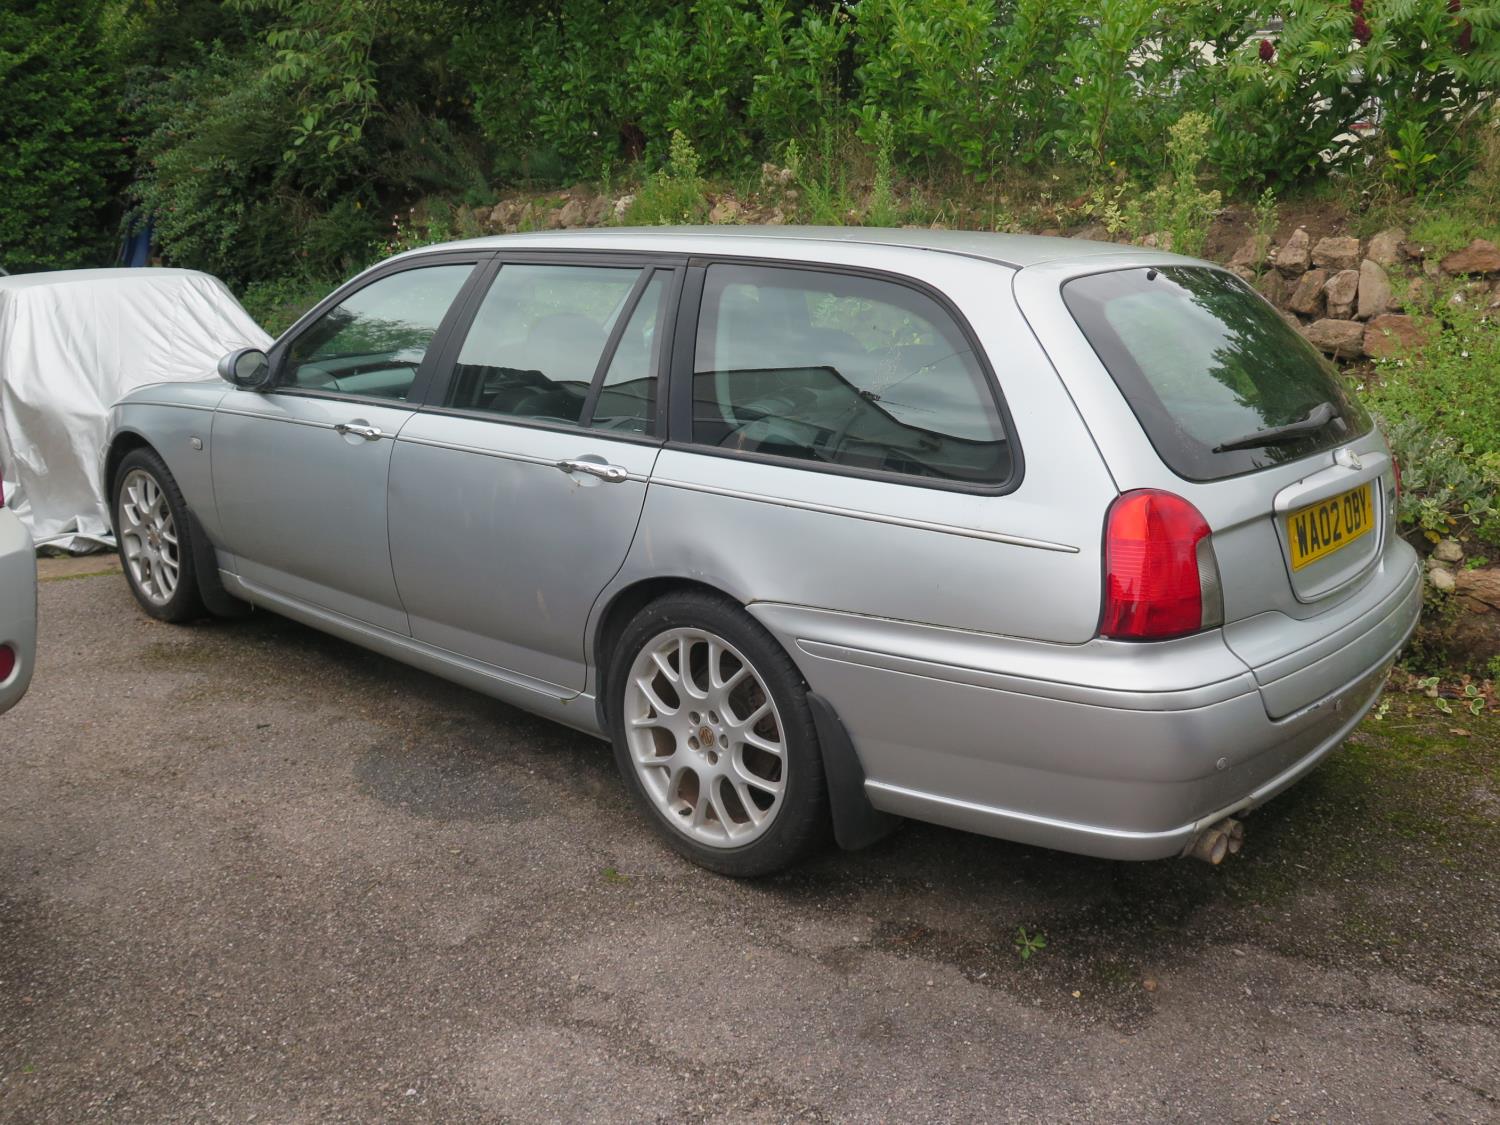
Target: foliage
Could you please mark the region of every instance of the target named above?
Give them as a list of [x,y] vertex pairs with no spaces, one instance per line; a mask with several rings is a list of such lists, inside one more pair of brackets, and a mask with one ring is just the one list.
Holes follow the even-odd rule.
[[1024,962],[1045,948],[1047,944],[1045,934],[1040,931],[1028,932],[1025,926],[1018,926],[1014,942],[1018,957]]
[[1361,121],[1379,126],[1387,138],[1399,138],[1407,122],[1416,121],[1426,130],[1423,153],[1441,151],[1449,167],[1433,166],[1427,175],[1445,173],[1462,158],[1464,130],[1489,101],[1489,94],[1500,80],[1500,6],[1482,1],[1410,0],[1366,5],[1323,0],[1290,8],[1267,60],[1247,21],[1229,46],[1225,92],[1215,109],[1216,163],[1229,183],[1297,179],[1326,164],[1353,166],[1366,155],[1366,145],[1350,133]]
[[1368,403],[1387,418],[1418,418],[1483,454],[1500,453],[1500,397],[1494,390],[1495,373],[1500,370],[1500,332],[1479,301],[1456,304],[1440,297],[1437,306],[1445,328],[1415,354],[1381,362],[1365,396]]
[[[1209,228],[1221,204],[1220,192],[1200,186],[1200,169],[1208,150],[1209,119],[1204,114],[1188,113],[1170,127],[1166,150],[1168,170],[1153,188],[1143,194],[1129,181],[1112,188],[1096,187],[1087,208],[1113,236],[1127,235],[1137,239],[1152,233],[1163,236],[1170,250],[1195,257],[1201,254]],[[1269,207],[1269,223],[1274,223],[1274,199],[1267,197],[1261,207]],[[1257,223],[1267,223],[1268,215],[1260,213]]]
[[857,210],[849,173],[850,139],[842,135],[832,126],[825,126],[818,134],[811,152],[805,155],[795,141],[789,142],[785,155],[785,163],[804,198],[799,218],[814,225],[844,225]]
[[292,273],[301,263],[320,274],[348,272],[343,246],[354,241],[366,249],[376,232],[367,194],[351,191],[325,213],[294,166],[283,161],[285,122],[295,106],[290,90],[266,76],[257,57],[232,60],[215,51],[198,67],[181,69],[148,87],[137,106],[139,174],[132,192],[141,212],[153,218],[156,240],[173,263],[206,270],[234,283]]
[[998,16],[995,0],[863,0],[854,8],[857,30],[855,79],[860,98],[859,118],[869,140],[882,113],[887,114],[895,148],[907,158],[925,161],[928,167],[944,159],[955,159],[968,174],[984,176],[992,169],[996,154],[992,131],[983,125],[990,121],[998,132],[1009,113],[1000,102],[986,72],[995,51]]
[[647,178],[626,212],[625,221],[633,225],[662,225],[700,222],[706,217],[708,210],[705,188],[699,169],[699,157],[691,141],[680,131],[674,131],[671,138],[669,157],[665,167]]
[[278,336],[338,286],[338,278],[319,280],[294,277],[265,281],[255,282],[246,287],[241,296],[241,303],[252,318],[273,336]]
[[1385,171],[1385,178],[1405,194],[1416,194],[1422,185],[1427,166],[1438,159],[1439,154],[1430,147],[1426,122],[1417,118],[1411,118],[1401,123],[1396,131],[1396,147],[1387,148],[1386,155],[1388,161]]
[[171,263],[213,271],[234,284],[273,278],[343,276],[369,261],[379,246],[383,215],[393,199],[405,201],[436,190],[466,194],[484,191],[484,165],[463,114],[454,110],[457,83],[432,58],[431,45],[446,36],[458,10],[437,0],[411,4],[343,3],[333,0],[234,0],[246,34],[236,50],[221,42],[202,51],[194,62],[134,71],[129,105],[138,175],[132,193],[140,215],[152,218],[160,248]]
[[0,9],[0,200],[0,263],[11,272],[108,264],[114,232],[110,211],[123,156],[118,139],[118,75],[110,72],[101,33],[101,4],[88,0],[8,0]]
[[868,226],[889,227],[898,225],[898,201],[894,189],[893,174],[894,152],[894,134],[888,115],[882,114],[875,123],[875,159],[873,181],[868,204],[863,221]]
[[1443,432],[1432,422],[1409,416],[1392,418],[1384,428],[1394,456],[1402,467],[1402,488],[1397,516],[1401,527],[1417,530],[1431,542],[1450,536],[1470,534],[1488,542],[1500,544],[1500,452],[1481,453]]
[[1154,217],[1155,229],[1164,231],[1170,236],[1172,249],[1178,253],[1196,257],[1202,253],[1209,227],[1222,201],[1218,190],[1203,190],[1199,183],[1199,170],[1207,153],[1211,123],[1206,115],[1194,112],[1186,114],[1170,127],[1167,147],[1169,170],[1167,177],[1147,196],[1146,209]]
[[291,125],[282,159],[290,163],[298,158],[296,149],[308,144],[328,155],[361,141],[366,120],[376,100],[376,78],[372,51],[388,6],[380,0],[342,0],[334,4],[324,0],[227,0],[231,10],[271,13],[277,20],[264,37],[275,56],[265,75],[270,82],[291,86],[300,115]]
[[1253,208],[1254,252],[1254,260],[1257,264],[1256,271],[1258,276],[1268,256],[1278,219],[1278,205],[1274,189],[1268,186],[1258,196]]

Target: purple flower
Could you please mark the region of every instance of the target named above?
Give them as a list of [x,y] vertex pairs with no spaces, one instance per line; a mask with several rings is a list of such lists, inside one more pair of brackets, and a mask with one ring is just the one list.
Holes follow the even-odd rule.
[[1373,35],[1371,29],[1363,15],[1356,15],[1353,23],[1352,32],[1355,39],[1362,45],[1367,44]]
[[1259,46],[1259,58],[1266,63],[1270,63],[1274,58],[1275,52],[1275,48],[1272,42],[1268,39],[1261,39]]

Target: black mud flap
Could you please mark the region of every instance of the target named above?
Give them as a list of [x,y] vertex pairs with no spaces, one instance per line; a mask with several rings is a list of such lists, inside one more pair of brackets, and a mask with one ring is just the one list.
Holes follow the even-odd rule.
[[874,809],[864,790],[865,773],[845,727],[828,701],[814,692],[807,692],[807,698],[817,732],[828,790],[835,840],[841,848],[852,851],[870,846],[886,836],[898,826],[902,818]]
[[205,607],[215,616],[228,618],[243,617],[250,613],[253,607],[227,593],[220,579],[216,553],[204,530],[195,516],[188,513],[189,535],[200,596]]

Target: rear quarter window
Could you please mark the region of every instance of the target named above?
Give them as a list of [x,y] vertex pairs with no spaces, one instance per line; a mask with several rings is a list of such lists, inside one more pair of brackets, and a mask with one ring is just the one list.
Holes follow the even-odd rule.
[[997,487],[1012,479],[1013,457],[998,401],[981,364],[958,325],[935,300],[908,286],[863,276],[782,267],[720,264],[707,271],[698,330],[693,381],[692,441],[733,452],[790,459],[835,469],[882,473],[969,486]]
[[1170,267],[1121,270],[1074,279],[1061,290],[1067,307],[1131,407],[1166,466],[1185,479],[1207,481],[1243,474],[1340,445],[1370,429],[1370,418],[1349,393],[1337,371],[1270,306],[1235,276],[1205,267]]

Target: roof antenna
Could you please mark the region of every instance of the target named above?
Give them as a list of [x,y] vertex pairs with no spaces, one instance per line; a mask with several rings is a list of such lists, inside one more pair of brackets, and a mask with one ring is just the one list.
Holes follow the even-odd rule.
[[1149,282],[1155,280],[1158,275],[1158,271],[1154,268],[1149,268],[1146,277]]

